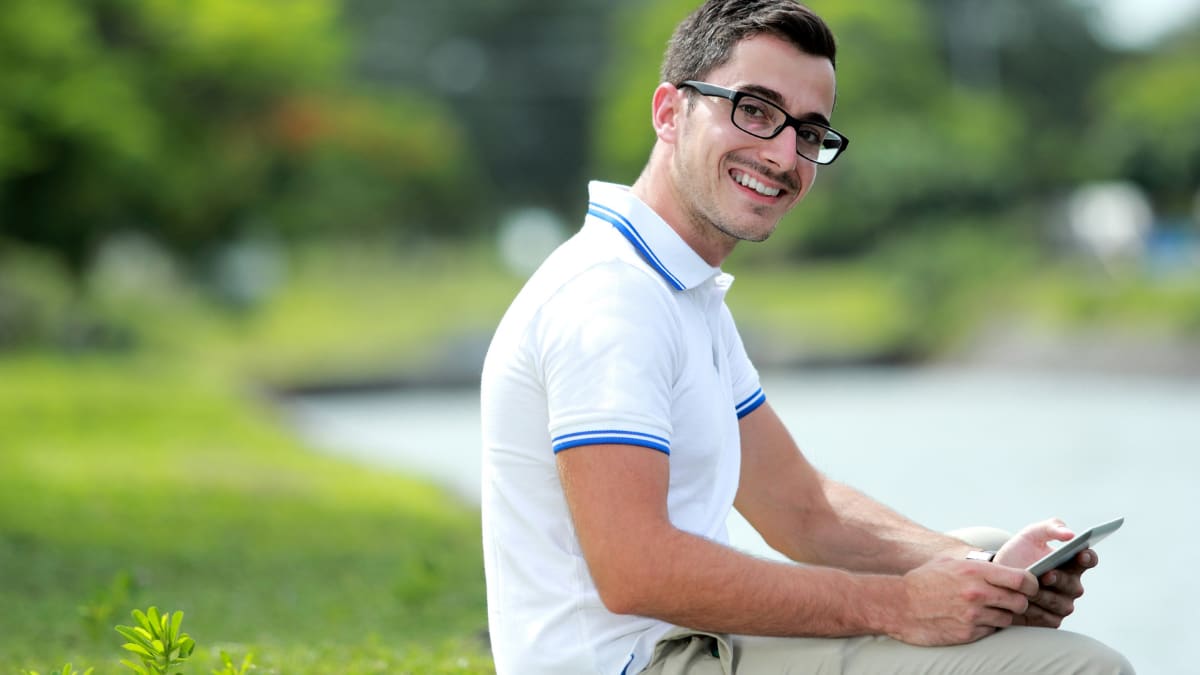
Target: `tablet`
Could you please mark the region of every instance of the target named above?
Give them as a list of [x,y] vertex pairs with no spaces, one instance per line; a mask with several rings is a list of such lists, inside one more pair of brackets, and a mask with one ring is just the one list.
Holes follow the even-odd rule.
[[1120,528],[1123,523],[1123,517],[1093,527],[1079,534],[1027,568],[1035,577],[1039,577],[1043,574],[1059,567],[1073,559],[1077,554],[1103,539]]

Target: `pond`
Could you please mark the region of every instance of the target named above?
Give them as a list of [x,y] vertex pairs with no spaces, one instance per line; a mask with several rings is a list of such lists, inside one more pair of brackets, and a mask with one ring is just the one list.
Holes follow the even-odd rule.
[[[1078,530],[1123,515],[1125,527],[1097,547],[1102,564],[1087,576],[1087,594],[1065,627],[1100,639],[1124,652],[1141,673],[1195,673],[1187,645],[1200,629],[1200,577],[1192,571],[1200,557],[1200,543],[1190,537],[1190,526],[1200,513],[1200,381],[1192,379],[937,368],[824,370],[763,374],[763,389],[812,462],[827,475],[850,484],[921,523],[942,531],[980,523],[1015,530],[1032,521],[1058,515]],[[478,391],[423,390],[297,397],[286,405],[298,429],[314,446],[367,464],[427,476],[470,501],[478,502],[480,473]],[[729,523],[735,545],[758,555],[777,557],[735,513]]]

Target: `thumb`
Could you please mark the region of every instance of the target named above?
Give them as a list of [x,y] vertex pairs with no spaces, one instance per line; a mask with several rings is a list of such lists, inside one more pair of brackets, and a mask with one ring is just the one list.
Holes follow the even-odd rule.
[[1028,526],[1023,534],[1040,544],[1044,545],[1051,541],[1067,541],[1075,536],[1073,531],[1065,525],[1064,521],[1058,518],[1053,518]]

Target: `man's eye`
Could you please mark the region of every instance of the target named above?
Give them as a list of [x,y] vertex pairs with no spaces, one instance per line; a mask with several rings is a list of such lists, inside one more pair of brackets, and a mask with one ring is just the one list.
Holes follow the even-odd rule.
[[768,112],[764,107],[756,103],[743,101],[739,106],[742,115],[752,119],[760,119],[767,116]]
[[817,146],[821,144],[824,136],[823,131],[817,128],[808,126],[799,126],[797,132],[797,138],[799,142],[812,146]]

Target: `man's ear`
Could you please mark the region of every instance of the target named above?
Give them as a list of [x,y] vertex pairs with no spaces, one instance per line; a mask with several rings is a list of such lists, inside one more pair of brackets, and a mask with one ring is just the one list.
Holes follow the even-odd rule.
[[669,83],[664,82],[657,87],[654,93],[652,104],[652,122],[658,139],[665,143],[674,144],[678,134],[678,126],[685,111],[685,95],[680,89]]

